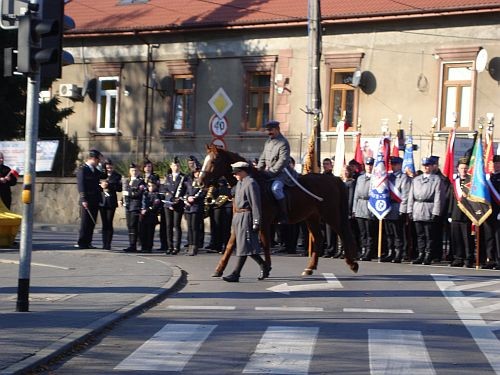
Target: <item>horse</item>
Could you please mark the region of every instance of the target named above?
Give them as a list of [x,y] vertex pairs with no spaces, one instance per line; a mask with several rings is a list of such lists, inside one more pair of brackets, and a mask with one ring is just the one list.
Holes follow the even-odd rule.
[[[342,180],[336,176],[316,173],[300,175],[297,180],[305,189],[323,199],[321,201],[307,193],[297,186],[285,188],[288,210],[288,223],[292,224],[305,221],[313,240],[310,259],[302,274],[303,276],[312,275],[317,268],[319,255],[323,252],[322,244],[321,221],[330,225],[339,236],[343,244],[345,253],[345,261],[353,272],[357,272],[359,267],[356,261],[358,250],[353,234],[348,224],[348,197],[346,188]],[[235,186],[236,180],[232,173],[231,164],[240,161],[246,161],[245,158],[236,153],[216,147],[212,145],[206,148],[207,153],[197,182],[202,186],[209,186],[217,182],[219,178],[225,177],[231,186]],[[279,211],[278,207],[263,173],[252,166],[251,174],[260,186],[261,192],[261,205],[262,209],[260,231],[259,236],[264,252],[266,264],[271,268],[270,244],[271,240],[271,224],[276,223]],[[213,276],[221,276],[228,262],[236,240],[233,232],[230,237],[223,256],[220,261]]]

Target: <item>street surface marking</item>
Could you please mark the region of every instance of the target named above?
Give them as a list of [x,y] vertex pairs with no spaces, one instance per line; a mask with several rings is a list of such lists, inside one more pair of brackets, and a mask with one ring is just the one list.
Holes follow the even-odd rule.
[[414,314],[413,310],[409,309],[386,309],[364,308],[345,308],[344,307],[343,312],[350,312],[371,313],[381,313],[400,314]]
[[271,291],[288,295],[292,292],[313,291],[330,290],[334,289],[343,288],[343,286],[333,273],[322,273],[327,282],[325,283],[313,283],[309,284],[289,285],[288,283],[284,283],[276,285],[266,289]]
[[368,329],[369,341],[369,353],[370,375],[398,375],[402,374],[423,375],[434,375],[436,374],[424,342],[422,334],[418,331],[396,330],[386,330]]
[[304,375],[308,374],[310,364],[319,329],[320,328],[314,327],[270,326],[265,332],[245,368],[242,373],[276,374],[299,375]]
[[279,311],[298,312],[323,312],[325,308],[315,307],[255,307],[256,312],[257,311]]
[[[491,326],[483,320],[480,314],[480,309],[476,308],[468,298],[467,296],[459,291],[466,290],[494,285],[500,283],[500,280],[495,280],[458,286],[455,285],[453,276],[440,274],[431,274],[437,285],[450,304],[457,313],[458,316],[471,335],[474,340],[489,362],[496,374],[500,374],[500,341],[494,332],[496,330],[495,325]],[[477,302],[477,299],[472,300]]]
[[182,371],[185,366],[217,325],[183,324],[167,324],[150,339],[141,346],[114,368],[116,370],[157,371]]
[[169,305],[165,307],[165,308],[169,310],[234,310],[237,308],[234,306],[204,306],[196,305],[198,306],[182,305]]
[[[39,263],[31,263],[32,266],[35,266],[53,268],[67,270],[71,270],[72,268],[65,267],[47,264]],[[0,259],[0,264],[19,264],[19,261],[14,260]]]

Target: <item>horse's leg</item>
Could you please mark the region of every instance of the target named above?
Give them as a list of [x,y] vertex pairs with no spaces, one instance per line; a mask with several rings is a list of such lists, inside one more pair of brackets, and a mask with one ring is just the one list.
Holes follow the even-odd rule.
[[231,230],[230,238],[228,240],[224,253],[220,259],[213,274],[212,273],[212,277],[221,277],[228,263],[235,246],[236,238],[234,231]]
[[303,276],[313,275],[313,271],[317,269],[319,254],[323,245],[323,237],[321,233],[321,229],[320,222],[318,217],[306,219],[307,228],[308,226],[309,233],[312,237],[311,255],[307,266],[302,273],[302,277]]
[[356,243],[354,237],[350,228],[348,227],[351,223],[347,223],[343,230],[339,230],[338,233],[343,245],[344,249],[344,259],[346,263],[354,273],[358,272],[359,266],[358,262],[356,260],[358,251]]
[[260,241],[262,245],[263,251],[264,251],[265,261],[270,271],[271,269],[271,256],[270,247],[271,237],[270,239],[271,234],[270,225],[266,225],[262,227],[261,226],[260,235]]

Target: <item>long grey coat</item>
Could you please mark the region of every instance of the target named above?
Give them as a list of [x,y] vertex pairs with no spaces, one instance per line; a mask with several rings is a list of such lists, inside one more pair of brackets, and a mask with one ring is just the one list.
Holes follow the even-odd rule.
[[260,224],[261,220],[261,206],[260,189],[257,183],[251,176],[247,176],[242,180],[238,182],[235,188],[235,194],[233,202],[234,210],[243,209],[249,209],[252,211],[240,212],[234,212],[232,222],[232,229],[236,235],[236,256],[245,256],[259,253],[260,249],[258,233],[253,231],[252,228],[254,222]]
[[370,177],[363,171],[357,179],[354,193],[353,204],[353,214],[355,218],[361,218],[373,220],[376,220],[375,216],[371,212],[368,208],[368,203],[370,188]]
[[426,176],[423,174],[413,178],[413,179],[408,199],[408,214],[413,214],[413,221],[432,221],[432,216],[434,215],[439,216],[441,212],[441,193],[440,189],[441,185],[441,180],[437,175],[433,174]]
[[259,158],[257,169],[266,171],[266,172],[272,180],[279,179],[289,186],[293,186],[293,182],[289,178],[284,169],[289,167],[290,161],[290,146],[288,140],[281,134],[280,134],[274,138],[268,138],[265,143],[263,151]]

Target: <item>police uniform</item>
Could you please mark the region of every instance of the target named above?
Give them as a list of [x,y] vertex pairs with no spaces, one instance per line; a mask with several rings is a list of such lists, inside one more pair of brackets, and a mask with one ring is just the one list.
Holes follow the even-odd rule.
[[[89,162],[85,162],[78,170],[76,174],[77,184],[80,199],[79,200],[81,222],[77,246],[80,248],[93,248],[92,243],[93,233],[97,218],[101,193],[99,182],[104,173]],[[90,150],[88,156],[89,159],[94,158],[98,159],[101,157],[101,153],[96,150]]]
[[[435,174],[424,174],[414,177],[410,190],[408,201],[408,214],[414,222],[417,238],[418,257],[411,262],[414,264],[430,264],[432,259],[432,249],[433,243],[432,228],[441,213],[441,179]],[[429,158],[423,158],[422,165],[431,165]]]
[[[354,195],[353,202],[353,215],[356,219],[357,224],[359,229],[361,246],[362,251],[361,258],[363,260],[370,261],[375,255],[376,233],[376,221],[375,217],[368,208],[371,174],[363,172],[357,177]],[[370,165],[374,165],[374,158],[369,157],[365,160],[365,164]]]
[[[411,182],[408,176],[400,170],[389,173],[388,178],[390,194],[391,209],[384,219],[387,244],[389,252],[387,256],[381,259],[382,262],[386,262],[391,261],[395,263],[400,263],[403,257],[406,247],[406,243],[404,227],[404,216],[407,212],[408,196],[411,186]],[[390,164],[402,164],[403,160],[399,157],[391,157]]]
[[[193,172],[189,177],[184,180],[184,197],[183,199],[185,203],[184,210],[184,214],[187,224],[187,229],[188,255],[192,256],[197,255],[200,245],[202,234],[204,206],[205,193],[203,189],[197,185]],[[193,202],[188,201],[189,197],[193,197]]]
[[232,216],[232,205],[233,191],[229,186],[225,178],[219,179],[218,186],[214,189],[213,196],[213,225],[214,223],[213,232],[214,237],[211,241],[213,241],[213,250],[221,252],[228,241],[230,236]]
[[149,253],[152,252],[155,228],[158,223],[158,215],[163,208],[163,204],[159,191],[150,191],[148,190],[143,193],[141,204],[141,213],[142,217],[141,224],[142,228],[141,247],[141,251]]
[[441,198],[440,196],[441,204],[441,214],[436,220],[432,228],[433,245],[432,254],[432,259],[438,261],[443,260],[443,248],[445,244],[445,239],[448,239],[449,229],[449,224],[446,219],[446,215],[445,213],[449,206],[449,202],[451,198],[450,181],[446,175],[445,177],[438,167],[439,159],[438,155],[429,157],[436,169],[433,173],[439,177],[441,182],[440,190]]

